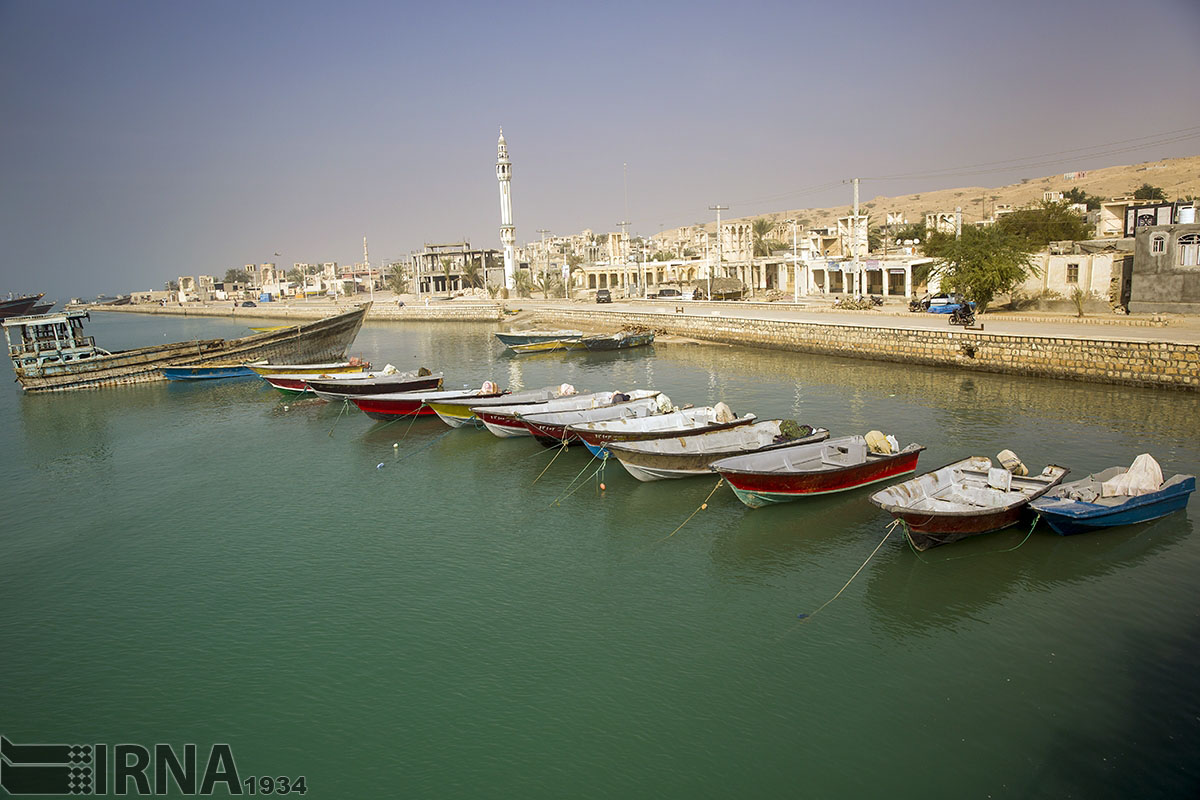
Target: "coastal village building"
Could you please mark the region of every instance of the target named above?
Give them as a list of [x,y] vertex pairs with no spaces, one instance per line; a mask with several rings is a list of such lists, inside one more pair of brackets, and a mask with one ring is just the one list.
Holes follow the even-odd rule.
[[1133,276],[1129,306],[1130,312],[1200,313],[1200,224],[1195,224],[1194,211],[1184,217],[1193,222],[1170,225],[1141,226],[1136,229],[1132,272]]
[[474,276],[474,285],[480,287],[488,285],[503,286],[507,277],[503,254],[495,249],[473,249],[468,241],[442,244],[426,244],[422,250],[413,253],[411,258],[414,280],[413,289],[417,295],[438,294],[471,288],[472,276]]

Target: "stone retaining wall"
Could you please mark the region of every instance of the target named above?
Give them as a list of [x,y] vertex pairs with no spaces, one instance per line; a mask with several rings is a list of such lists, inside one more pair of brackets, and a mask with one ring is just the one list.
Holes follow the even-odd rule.
[[[89,311],[103,311],[182,316],[212,316],[253,319],[318,319],[338,314],[351,309],[354,304],[305,304],[269,303],[250,308],[237,308],[235,312],[230,304],[212,305],[195,304],[159,306],[150,304],[115,306],[91,306]],[[393,303],[376,303],[369,312],[367,320],[474,321],[497,321],[503,318],[502,306],[495,303],[440,303],[428,305],[407,305],[400,308]]]
[[840,356],[1099,382],[1200,390],[1200,345],[1149,341],[1122,341],[917,329],[880,328],[854,325],[651,313],[618,313],[565,309],[537,311],[537,320],[572,328],[609,327],[618,324],[640,326],[665,333],[717,342]]

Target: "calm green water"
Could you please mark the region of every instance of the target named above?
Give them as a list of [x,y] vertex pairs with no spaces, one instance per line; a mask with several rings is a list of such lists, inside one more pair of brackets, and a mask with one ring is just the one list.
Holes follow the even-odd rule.
[[[320,402],[290,402],[253,380],[201,385],[162,384],[55,396],[22,396],[15,383],[0,393],[0,482],[5,512],[0,586],[0,731],[16,742],[156,742],[231,743],[241,775],[305,775],[311,797],[1010,797],[1195,796],[1200,785],[1200,539],[1193,534],[1200,506],[1150,525],[1064,540],[1042,527],[1016,551],[1025,531],[1000,533],[917,556],[894,534],[843,595],[808,624],[796,619],[831,598],[883,538],[888,518],[857,492],[767,509],[747,510],[725,487],[684,528],[666,538],[711,492],[715,479],[639,484],[616,465],[552,508],[589,459],[584,451],[554,455],[531,442],[448,428],[435,419],[386,425]],[[676,345],[623,353],[506,357],[486,325],[366,325],[353,350],[377,364],[442,369],[448,388],[490,380],[528,388],[567,381],[582,389],[660,388],[681,404],[726,401],[738,412],[793,417],[846,434],[876,428],[927,445],[921,468],[1011,447],[1035,470],[1053,460],[1080,476],[1151,451],[1168,472],[1200,472],[1197,395],[988,375],[723,347]],[[207,335],[241,335],[246,329],[230,321],[99,315],[89,328],[109,348]]]

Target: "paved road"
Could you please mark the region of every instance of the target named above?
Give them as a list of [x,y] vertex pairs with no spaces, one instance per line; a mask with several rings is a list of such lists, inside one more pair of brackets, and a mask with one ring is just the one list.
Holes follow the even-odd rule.
[[[949,325],[947,315],[906,312],[902,306],[884,306],[884,312],[839,312],[831,310],[807,310],[787,304],[766,306],[728,303],[665,302],[643,301],[630,303],[616,302],[610,305],[591,305],[524,298],[519,303],[521,309],[558,308],[674,314],[681,306],[689,316],[717,316],[785,320],[875,327],[963,330]],[[1122,324],[1100,324],[1068,321],[1063,315],[1047,315],[1047,319],[1009,319],[1002,312],[979,316],[986,333],[1132,341],[1164,341],[1200,344],[1200,317],[1170,316],[1168,326],[1138,326]],[[508,304],[511,308],[519,304],[510,300]],[[1034,316],[1022,312],[1021,317]]]

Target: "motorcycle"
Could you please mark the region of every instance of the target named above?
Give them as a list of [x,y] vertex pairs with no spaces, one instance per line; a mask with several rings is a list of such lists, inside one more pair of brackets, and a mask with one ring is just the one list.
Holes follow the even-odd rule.
[[949,324],[954,325],[960,325],[966,327],[973,327],[976,321],[974,309],[968,304],[964,303],[949,314]]
[[924,312],[928,310],[929,306],[929,296],[928,294],[923,297],[912,297],[909,302],[908,306],[909,312]]

